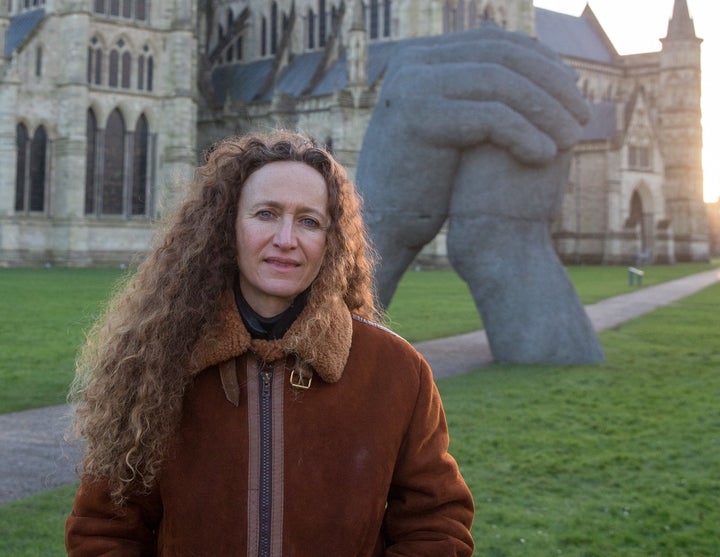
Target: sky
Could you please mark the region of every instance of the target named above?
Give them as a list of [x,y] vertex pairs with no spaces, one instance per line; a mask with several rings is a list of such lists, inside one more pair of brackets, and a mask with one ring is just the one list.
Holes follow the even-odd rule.
[[[576,16],[580,15],[588,2],[619,54],[660,51],[661,47],[660,39],[666,36],[668,23],[673,11],[674,0],[588,0],[534,0],[534,6]],[[690,15],[694,22],[696,34],[702,40],[702,103],[704,190],[705,201],[714,202],[720,200],[720,103],[711,101],[720,97],[720,35],[717,31],[717,17],[718,0],[687,0]]]

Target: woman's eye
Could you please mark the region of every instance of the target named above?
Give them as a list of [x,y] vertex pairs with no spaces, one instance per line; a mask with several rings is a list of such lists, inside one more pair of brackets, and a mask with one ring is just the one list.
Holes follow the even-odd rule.
[[320,227],[320,223],[315,219],[308,217],[304,217],[306,218],[301,219],[301,224],[307,228],[318,228]]

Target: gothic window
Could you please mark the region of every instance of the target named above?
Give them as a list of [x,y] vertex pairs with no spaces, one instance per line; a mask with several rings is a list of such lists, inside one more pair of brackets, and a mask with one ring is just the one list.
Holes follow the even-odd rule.
[[87,73],[87,79],[88,83],[101,84],[102,78],[102,48],[99,39],[95,36],[90,40],[90,44],[88,48]]
[[378,39],[378,28],[379,24],[378,17],[379,19],[378,8],[379,10],[378,0],[370,0],[370,26],[369,24],[370,32],[370,39]]
[[86,152],[86,172],[85,195],[85,214],[93,214],[95,210],[95,169],[97,133],[97,121],[92,108],[87,111],[86,128],[86,139],[87,143]]
[[119,57],[118,51],[113,49],[110,53],[109,60],[109,68],[108,85],[111,87],[117,87],[118,83]]
[[232,10],[228,7],[227,16],[227,25],[228,31],[230,34],[233,24],[233,14]]
[[145,85],[145,57],[142,53],[138,58],[137,72],[137,87],[139,90],[143,90]]
[[261,22],[261,43],[260,48],[261,46],[261,56],[265,56],[267,52],[267,20],[265,16],[263,16]]
[[313,8],[309,8],[307,18],[308,49],[315,49],[315,15],[312,9]]
[[135,5],[135,19],[143,21],[146,19],[146,0],[136,0]]
[[29,135],[26,126],[22,123],[17,125],[16,130],[16,144],[17,148],[16,169],[16,184],[15,211],[25,211],[26,205],[25,195],[26,189],[27,151],[29,139]]
[[147,16],[147,0],[93,0],[93,9],[94,13],[144,21]]
[[110,51],[108,73],[108,86],[115,87],[130,88],[131,56],[124,39],[119,39],[116,43],[115,47]]
[[44,211],[45,199],[46,152],[47,150],[47,135],[44,127],[40,126],[34,133],[30,146],[30,184],[29,211]]
[[38,77],[42,75],[42,66],[43,50],[41,46],[36,47],[35,73]]
[[271,54],[275,54],[277,52],[278,40],[278,7],[277,2],[273,2],[271,8],[271,42],[270,46],[271,50]]
[[147,210],[147,183],[148,161],[149,129],[148,123],[145,115],[141,115],[136,125],[134,137],[133,170],[133,180],[131,196],[131,215],[145,215]]
[[384,4],[383,23],[383,37],[391,37],[391,15],[392,11],[391,6],[391,0],[385,0]]
[[326,4],[325,0],[318,0],[318,46],[323,48],[326,44],[327,36],[326,22],[327,17]]
[[101,213],[107,215],[119,215],[123,213],[124,166],[125,156],[125,133],[126,127],[122,116],[119,110],[115,109],[110,115],[106,125],[103,155],[104,155],[103,180],[101,191]]
[[146,91],[153,91],[154,66],[154,60],[152,56],[148,56],[147,61],[147,76]]
[[131,58],[130,52],[125,51],[122,56],[121,85],[122,88],[129,89],[130,87]]
[[628,167],[636,169],[651,169],[651,154],[650,149],[646,146],[635,146],[631,145],[628,149]]

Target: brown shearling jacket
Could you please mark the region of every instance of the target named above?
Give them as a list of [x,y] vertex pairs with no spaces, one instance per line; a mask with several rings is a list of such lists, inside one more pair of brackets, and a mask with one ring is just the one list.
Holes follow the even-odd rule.
[[66,543],[70,557],[109,556],[249,556],[288,557],[471,556],[473,549],[470,527],[473,517],[473,500],[453,458],[447,452],[449,438],[441,401],[427,363],[406,341],[378,325],[352,315],[340,301],[331,308],[313,307],[312,300],[297,320],[307,319],[314,311],[333,311],[333,327],[302,334],[296,322],[281,341],[251,341],[236,311],[227,311],[223,336],[201,344],[193,364],[198,371],[185,397],[178,435],[165,460],[160,478],[152,493],[132,497],[122,509],[112,504],[103,480],[83,479],[66,525]]

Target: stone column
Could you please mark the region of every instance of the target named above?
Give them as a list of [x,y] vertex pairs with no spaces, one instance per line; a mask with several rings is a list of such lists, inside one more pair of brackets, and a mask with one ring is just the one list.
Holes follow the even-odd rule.
[[190,179],[197,164],[196,150],[197,136],[197,99],[195,77],[197,69],[197,39],[195,33],[195,12],[182,0],[177,0],[173,29],[167,36],[167,57],[164,61],[168,69],[163,74],[160,91],[165,97],[162,108],[163,117],[160,126],[159,135],[162,139],[159,156],[161,173],[159,180],[156,201],[156,209],[160,214],[164,213],[177,202],[184,184]]
[[13,68],[7,66],[0,69],[0,217],[14,214],[16,171],[16,128],[17,122],[16,118],[17,98],[19,83]]
[[[87,145],[86,128],[88,89],[86,81],[87,47],[89,16],[86,12],[58,12],[58,35],[64,37],[63,55],[57,58],[61,66],[57,89],[57,136],[55,140],[55,157],[52,184],[53,218],[68,219],[84,217],[84,201]],[[75,9],[72,5],[68,10]]]

